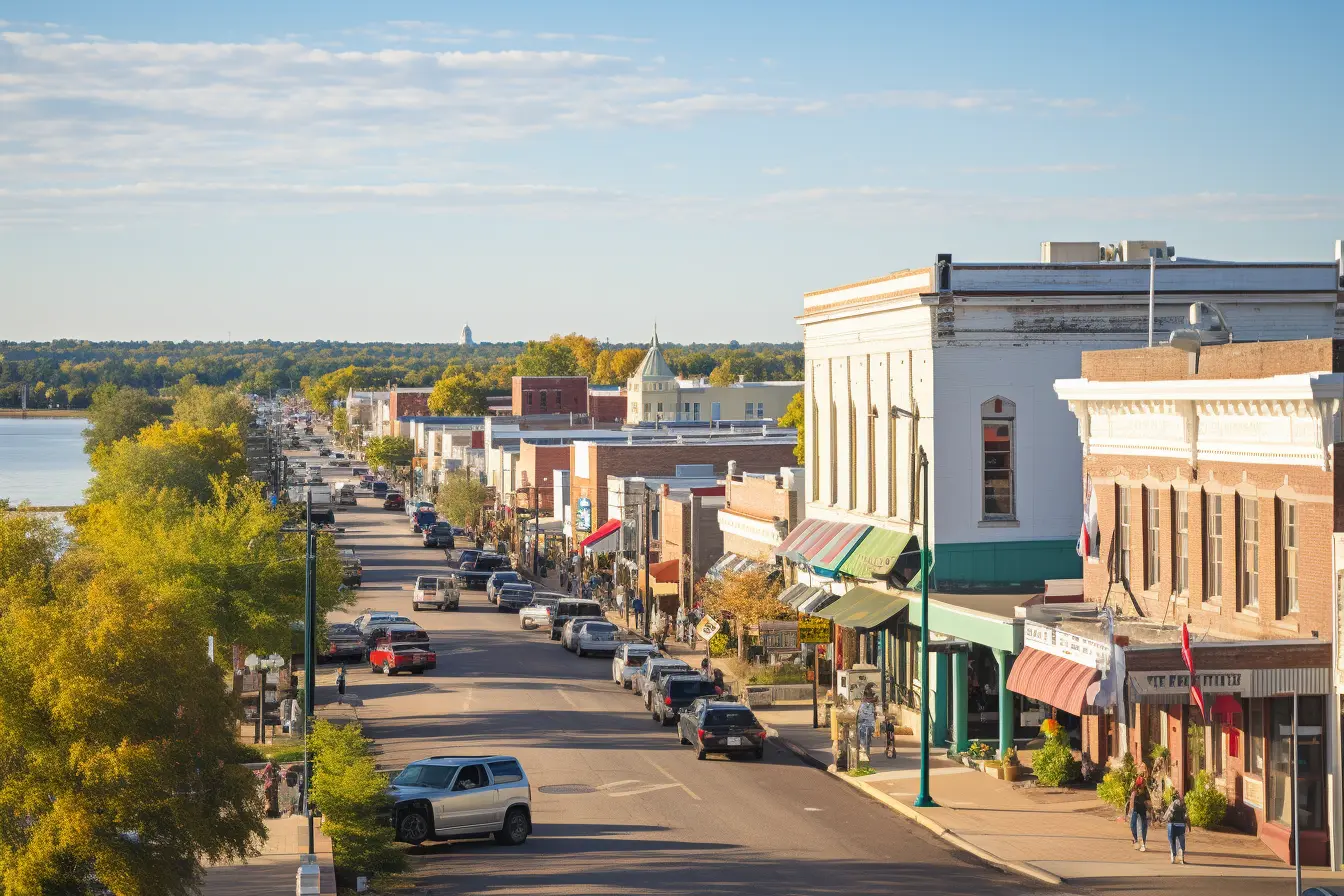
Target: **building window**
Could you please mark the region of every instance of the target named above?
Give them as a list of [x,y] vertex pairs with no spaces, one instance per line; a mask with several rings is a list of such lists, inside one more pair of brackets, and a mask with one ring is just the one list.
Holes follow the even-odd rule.
[[1223,495],[1205,493],[1204,499],[1204,532],[1205,552],[1204,577],[1204,595],[1207,600],[1219,600],[1222,596],[1223,556]]
[[876,421],[878,417],[877,407],[873,407],[867,421],[867,500],[868,504],[867,508],[870,513],[875,513],[877,509],[877,457],[876,434]]
[[541,409],[545,410],[547,406],[547,394],[545,390],[541,390],[539,393],[539,404]]
[[651,412],[651,404],[646,402],[644,405],[644,410],[645,418],[647,419]]
[[836,404],[832,396],[830,404],[829,437],[830,461],[830,486],[829,491],[830,505],[838,504],[838,416]]
[[560,390],[554,390],[554,403],[557,408],[562,405],[562,399]]
[[755,407],[756,409],[756,419],[765,419],[764,402],[757,402]]
[[692,409],[693,420],[698,422],[701,418],[701,407],[699,402],[692,404],[693,411]]
[[1189,590],[1188,567],[1189,551],[1189,528],[1188,495],[1186,491],[1173,491],[1173,515],[1174,521],[1172,585],[1174,593],[1178,595],[1187,595]]
[[1151,590],[1158,588],[1160,577],[1160,519],[1159,494],[1156,489],[1143,488],[1145,559],[1144,589]]
[[1258,498],[1254,496],[1238,496],[1237,501],[1238,531],[1238,543],[1239,603],[1240,609],[1246,610],[1258,607],[1259,542],[1259,507]]
[[984,402],[981,406],[982,444],[982,481],[983,487],[982,516],[986,519],[1015,519],[1014,468],[1015,403],[999,396]]
[[533,394],[531,390],[525,392],[526,400],[526,404],[530,407],[533,403]]
[[857,426],[857,406],[851,397],[849,405],[849,426],[848,430],[849,442],[848,446],[849,462],[849,496],[848,507],[853,510],[858,508],[857,491],[857,459],[858,449]]
[[1120,484],[1117,488],[1116,499],[1116,513],[1117,517],[1116,530],[1118,534],[1117,545],[1118,576],[1120,581],[1128,587],[1130,581],[1131,559],[1130,542],[1131,532],[1131,512],[1129,488]]
[[746,402],[745,404],[744,419],[752,419],[754,416],[754,402]]
[[1298,518],[1296,502],[1280,501],[1280,552],[1279,565],[1281,572],[1279,594],[1279,617],[1299,611],[1298,588]]
[[1292,754],[1293,714],[1291,697],[1270,700],[1269,760],[1266,815],[1271,820],[1285,826],[1292,825],[1291,793],[1293,773],[1297,775],[1297,818],[1302,830],[1320,830],[1324,828],[1325,804],[1324,697],[1298,697],[1296,762]]
[[664,408],[663,406],[663,402],[658,402],[656,408],[659,419],[662,417]]
[[1264,719],[1263,702],[1259,699],[1253,699],[1249,701],[1249,721],[1248,734],[1249,748],[1247,752],[1248,758],[1248,773],[1262,775],[1264,768]]

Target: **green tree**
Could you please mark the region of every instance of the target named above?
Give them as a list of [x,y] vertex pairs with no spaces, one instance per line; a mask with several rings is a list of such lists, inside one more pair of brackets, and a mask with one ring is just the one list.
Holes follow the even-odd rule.
[[223,477],[241,479],[246,473],[242,442],[234,426],[221,429],[200,429],[181,423],[175,423],[167,427],[158,423],[146,428],[134,439],[125,439],[97,448],[89,461],[95,474],[86,491],[87,501],[97,502],[155,490],[178,490],[196,502],[208,500],[214,494],[214,480]]
[[799,391],[792,398],[784,413],[778,420],[779,426],[797,428],[797,439],[794,449],[795,458],[800,466],[805,465],[806,457],[805,432],[806,428],[805,407],[805,397],[803,392]]
[[486,414],[486,387],[480,375],[470,368],[450,369],[437,381],[428,400],[428,407],[432,413],[445,415],[478,416]]
[[173,417],[175,422],[198,428],[211,430],[232,425],[240,433],[245,432],[254,415],[248,401],[239,393],[227,389],[196,385],[179,392],[173,406]]
[[331,837],[335,864],[355,872],[375,874],[399,871],[405,867],[405,856],[394,844],[392,827],[378,819],[391,809],[391,801],[386,791],[389,778],[377,770],[370,743],[357,722],[340,726],[318,719],[309,738],[313,753],[314,771],[311,797],[323,814],[323,833]]
[[516,375],[521,376],[547,377],[556,376],[571,376],[579,374],[579,368],[573,349],[568,345],[554,341],[546,342],[531,341],[517,358],[516,367]]
[[343,407],[338,407],[333,411],[332,418],[332,430],[339,435],[343,435],[349,430],[347,409]]
[[121,388],[107,382],[94,391],[88,414],[89,425],[84,431],[86,453],[92,454],[97,448],[123,438],[134,437],[141,429],[158,421],[165,412],[164,402],[149,395],[143,388]]
[[478,479],[466,473],[454,473],[446,476],[439,489],[436,502],[437,510],[454,525],[463,526],[475,525],[478,520],[480,510],[489,502],[489,491]]
[[371,467],[392,470],[408,465],[414,455],[414,443],[410,438],[397,436],[379,436],[369,440],[365,447],[365,459]]

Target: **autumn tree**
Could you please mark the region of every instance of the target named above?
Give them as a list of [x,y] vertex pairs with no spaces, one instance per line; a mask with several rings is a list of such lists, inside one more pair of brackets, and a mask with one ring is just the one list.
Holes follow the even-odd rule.
[[736,625],[739,658],[745,657],[746,630],[764,621],[784,618],[792,614],[792,610],[778,599],[781,589],[780,581],[768,568],[749,568],[740,572],[725,571],[720,579],[705,578],[696,590],[700,594],[705,612],[722,620],[729,619]]
[[454,525],[465,526],[475,525],[478,520],[480,511],[489,501],[489,493],[485,485],[481,484],[477,478],[466,472],[448,474],[440,486],[436,502],[437,510]]
[[196,385],[180,392],[173,403],[173,418],[175,422],[202,429],[215,429],[233,425],[239,433],[245,432],[254,415],[249,403],[240,393],[227,389]]
[[564,336],[556,334],[551,337],[549,344],[568,348],[573,356],[578,373],[592,377],[596,370],[596,364],[599,353],[599,347],[596,339],[572,332]]
[[84,430],[85,452],[91,454],[98,448],[124,438],[133,437],[143,428],[159,421],[166,412],[166,402],[151,396],[144,389],[132,388],[120,388],[108,382],[95,390],[88,413],[89,426]]
[[568,376],[578,375],[579,367],[573,350],[568,345],[552,341],[544,342],[530,341],[524,350],[518,357],[515,365],[516,375],[539,377]]
[[240,479],[247,473],[242,442],[235,427],[231,426],[221,429],[201,429],[179,422],[167,427],[156,423],[142,430],[135,439],[125,439],[97,448],[89,461],[95,475],[85,493],[89,502],[111,500],[122,495],[144,493],[153,490],[177,490],[196,502],[208,500],[215,492],[212,480],[222,477]]
[[472,368],[450,368],[436,384],[428,400],[428,406],[431,412],[437,414],[459,416],[479,416],[485,414],[487,389],[481,376]]
[[610,364],[610,370],[613,383],[625,383],[639,368],[646,353],[645,351],[637,348],[626,348],[618,351],[613,354]]
[[806,464],[806,455],[805,432],[806,428],[805,411],[805,394],[800,390],[791,400],[785,411],[778,420],[778,425],[782,427],[792,427],[797,429],[797,438],[794,450],[794,455],[800,467]]

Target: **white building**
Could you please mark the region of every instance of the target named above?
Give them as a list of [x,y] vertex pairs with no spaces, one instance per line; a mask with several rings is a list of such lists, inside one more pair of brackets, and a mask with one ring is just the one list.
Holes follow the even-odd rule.
[[461,332],[459,343],[462,346],[469,347],[474,346],[474,343],[472,331],[469,325],[464,325]]
[[640,366],[627,381],[628,406],[625,423],[684,422],[713,422],[723,420],[778,420],[796,395],[804,383],[795,381],[749,382],[741,381],[724,386],[711,385],[706,378],[680,380],[665,361],[655,329],[650,346]]

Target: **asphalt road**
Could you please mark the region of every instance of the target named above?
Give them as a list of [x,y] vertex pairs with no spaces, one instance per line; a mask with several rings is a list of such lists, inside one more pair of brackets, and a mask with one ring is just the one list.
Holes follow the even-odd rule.
[[413,892],[427,894],[621,894],[704,894],[708,893],[825,894],[1168,894],[1190,896],[1292,892],[1292,881],[1203,878],[1131,878],[1047,887],[981,863],[772,744],[761,762],[712,757],[702,762],[643,711],[642,702],[611,682],[609,659],[577,658],[541,633],[520,631],[515,614],[498,613],[481,592],[467,592],[459,613],[412,612],[410,593],[415,576],[444,570],[443,551],[423,548],[403,512],[383,511],[373,499],[362,496],[359,508],[339,508],[342,547],[353,547],[364,562],[364,584],[350,612],[333,614],[332,620],[348,619],[364,609],[399,610],[430,631],[439,667],[426,675],[388,678],[357,665],[348,668],[348,691],[363,701],[358,713],[388,769],[437,753],[504,753],[519,756],[533,784],[534,834],[523,847],[509,848],[484,840],[410,848]]

